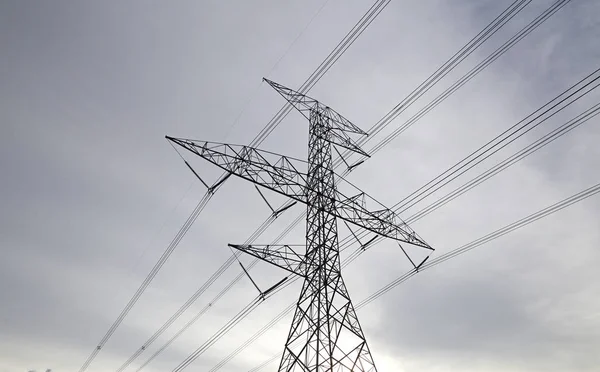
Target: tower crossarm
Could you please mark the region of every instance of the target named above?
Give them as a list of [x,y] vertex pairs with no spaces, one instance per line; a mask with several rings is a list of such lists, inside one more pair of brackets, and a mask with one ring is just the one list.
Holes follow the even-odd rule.
[[[228,172],[249,181],[308,205],[312,206],[307,197],[309,191],[307,184],[307,175],[297,169],[307,165],[304,161],[245,146],[175,138],[167,136],[167,139]],[[326,212],[348,222],[363,228],[381,236],[427,249],[434,250],[425,242],[391,209],[379,205],[375,211],[367,208],[365,200],[375,201],[359,189],[344,181],[342,177],[336,175],[337,179],[342,186],[350,185],[360,197],[354,196],[348,197],[336,189],[334,200],[335,208]]]
[[[348,197],[336,189],[336,208],[340,218],[382,236],[417,246],[426,249],[433,250],[433,248],[428,244],[405,222],[401,218],[396,212],[379,204],[380,209],[372,210],[367,208],[365,199],[371,199],[368,195],[361,191],[357,196]],[[373,199],[371,204],[377,204]]]
[[299,165],[306,162],[300,160],[245,146],[175,138],[167,136],[168,140],[180,146],[226,171],[246,180],[264,187],[289,197],[300,202],[306,203],[305,185],[306,181],[306,174],[298,170],[294,163]]
[[236,249],[274,265],[302,277],[305,277],[307,273],[307,266],[303,255],[297,254],[290,245],[243,245],[229,244],[229,247]]
[[311,115],[319,115],[327,120],[319,121],[327,127],[323,134],[326,140],[336,145],[355,152],[367,157],[370,156],[348,135],[351,134],[366,136],[365,132],[336,111],[313,98],[293,90],[282,85],[267,79],[263,79],[306,118],[311,121]]

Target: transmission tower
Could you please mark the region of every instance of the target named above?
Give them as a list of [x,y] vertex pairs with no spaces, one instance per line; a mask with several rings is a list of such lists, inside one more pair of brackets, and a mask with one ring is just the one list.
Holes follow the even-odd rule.
[[[338,242],[337,219],[356,225],[380,236],[428,250],[434,250],[422,239],[391,209],[384,207],[366,194],[353,186],[352,197],[339,191],[340,184],[347,182],[333,172],[332,149],[337,146],[363,155],[367,155],[349,135],[363,136],[367,134],[335,111],[314,99],[266,79],[268,83],[302,114],[309,120],[308,162],[245,146],[166,137],[170,141],[232,174],[303,203],[307,205],[306,226],[306,248],[304,254],[298,253],[290,245],[244,245],[230,244],[230,246],[302,277],[304,281],[279,367],[279,372],[375,372],[376,367],[342,277]],[[400,246],[417,270],[427,258],[416,265],[401,245]],[[367,209],[367,203],[378,204],[378,210]],[[307,167],[306,173],[297,169]]]

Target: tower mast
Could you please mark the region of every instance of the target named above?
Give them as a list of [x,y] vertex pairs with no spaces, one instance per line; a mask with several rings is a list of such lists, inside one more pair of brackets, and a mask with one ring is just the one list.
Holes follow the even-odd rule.
[[[333,171],[332,148],[336,146],[368,156],[349,135],[367,135],[363,131],[334,110],[314,99],[269,80],[264,79],[309,121],[308,162],[245,146],[191,140],[167,137],[172,142],[216,165],[229,173],[306,204],[306,252],[298,255],[289,245],[275,246],[240,245],[229,244],[234,248],[301,276],[304,280],[279,367],[279,372],[376,372],[377,370],[341,274],[337,224],[338,219],[357,225],[377,235],[432,251],[433,249],[390,209],[378,204],[378,209],[372,210],[366,207],[367,199],[374,202],[367,194],[356,188],[352,196],[347,196],[338,190],[338,183],[345,181]],[[299,171],[300,161],[309,167],[306,173]]]

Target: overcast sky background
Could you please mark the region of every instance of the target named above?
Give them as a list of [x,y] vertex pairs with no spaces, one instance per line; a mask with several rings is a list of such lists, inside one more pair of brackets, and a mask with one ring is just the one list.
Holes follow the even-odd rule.
[[[52,369],[57,372],[78,370],[206,191],[165,141],[164,135],[248,144],[281,106],[284,100],[260,80],[263,76],[297,89],[370,6],[371,1],[126,1],[4,1],[0,2],[0,173],[0,248],[0,372]],[[358,313],[379,371],[600,371],[600,228],[600,200],[597,196],[414,277]],[[390,206],[600,66],[600,3],[594,0],[575,0],[472,81],[351,174],[349,180]],[[366,130],[510,4],[509,0],[394,0],[310,93],[332,107]],[[415,224],[414,229],[442,254],[600,181],[600,118],[596,118]],[[88,371],[115,371],[230,255],[227,242],[244,242],[268,215],[268,209],[251,185],[232,177],[216,194],[157,277]],[[145,371],[169,371],[257,295],[250,282],[244,279]],[[396,245],[386,241],[365,253],[345,270],[344,278],[355,303],[410,268]],[[298,283],[270,299],[187,369],[208,370],[298,297]],[[537,0],[389,127],[391,131],[546,8],[550,1]],[[247,371],[281,350],[291,321],[288,317],[227,365],[222,371]],[[294,111],[260,147],[302,158],[306,157],[307,123]],[[599,101],[596,91],[483,164],[481,171]],[[241,271],[234,264],[149,351],[155,350]],[[262,263],[252,270],[253,278],[265,289],[286,274]],[[299,205],[282,216],[256,243],[269,243],[303,209]],[[212,182],[220,172],[196,160],[193,166]],[[303,243],[304,229],[300,226],[284,242]],[[284,200],[278,195],[267,194],[274,204]],[[460,179],[462,183],[478,173],[474,170]],[[301,32],[324,4],[309,28]]]

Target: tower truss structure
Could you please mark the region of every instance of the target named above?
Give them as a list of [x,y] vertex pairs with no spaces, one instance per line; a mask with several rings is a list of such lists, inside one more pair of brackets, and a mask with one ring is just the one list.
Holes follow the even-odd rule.
[[[334,110],[314,99],[269,80],[264,80],[309,120],[308,162],[245,146],[167,137],[169,141],[216,165],[231,174],[306,204],[306,248],[304,253],[296,252],[290,245],[266,246],[229,244],[230,246],[302,277],[304,280],[279,367],[279,372],[376,372],[376,367],[342,276],[339,251],[337,221],[339,219],[363,228],[374,234],[432,251],[431,247],[422,239],[392,210],[383,206],[336,174],[333,169],[332,148],[336,146],[368,156],[350,136],[365,136],[367,134]],[[346,189],[353,190],[350,194],[339,191],[341,183],[346,183]],[[368,205],[375,205],[377,209],[370,209]]]

